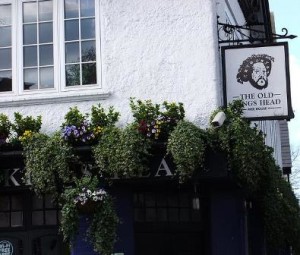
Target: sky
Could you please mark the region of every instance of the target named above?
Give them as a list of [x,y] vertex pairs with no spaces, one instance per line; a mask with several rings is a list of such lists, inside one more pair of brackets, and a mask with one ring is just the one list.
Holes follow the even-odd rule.
[[[289,50],[290,70],[291,88],[292,106],[295,114],[295,118],[289,121],[290,141],[293,150],[300,149],[300,12],[300,0],[269,0],[270,10],[274,15],[276,31],[277,34],[282,34],[281,31],[282,28],[286,28],[289,34],[297,35],[298,37],[292,40],[288,40]],[[300,163],[299,156],[297,163]]]

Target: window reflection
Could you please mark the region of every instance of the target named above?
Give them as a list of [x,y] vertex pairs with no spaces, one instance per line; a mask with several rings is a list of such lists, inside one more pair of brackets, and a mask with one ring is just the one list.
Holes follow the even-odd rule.
[[27,67],[33,66],[37,66],[37,47],[35,46],[30,46],[28,47],[24,47],[23,58],[24,66]]
[[79,85],[80,83],[80,65],[67,65],[66,68],[66,86],[70,86]]
[[36,44],[37,42],[37,25],[35,24],[31,24],[27,25],[24,25],[23,28],[23,41],[24,45],[32,44]]
[[53,17],[52,1],[43,1],[39,2],[39,21],[49,21],[53,19],[52,15]]
[[53,41],[53,26],[52,22],[46,22],[48,23],[43,23],[39,25],[39,43],[48,43]]
[[40,71],[40,87],[43,88],[53,88],[54,86],[54,74],[53,67],[48,67],[46,68],[41,68]]
[[36,89],[38,88],[37,71],[38,71],[37,68],[32,68],[34,69],[25,69],[24,72],[24,90],[29,90]]
[[37,20],[37,3],[33,2],[24,2],[23,5],[23,21],[24,23],[31,22],[36,22]]
[[0,71],[0,92],[12,91],[10,90],[12,90],[12,78],[11,71]]
[[79,21],[77,20],[70,20],[65,22],[65,39],[66,41],[77,40],[79,39]]
[[53,45],[43,45],[39,47],[39,50],[40,66],[51,65],[53,65]]
[[84,39],[91,39],[95,38],[95,20],[93,19],[83,19],[81,22],[81,38]]
[[11,28],[10,26],[8,27],[0,27],[0,47],[6,47],[11,46]]
[[83,62],[94,61],[96,60],[96,56],[95,41],[84,41],[86,42],[82,42],[81,47],[82,45],[82,53],[81,51],[82,56],[82,60]]
[[6,26],[11,25],[11,5],[9,4],[3,4],[5,5],[0,5],[0,26]]
[[77,0],[65,0],[65,16],[66,20],[68,18],[74,18],[78,17],[79,11],[79,5],[78,7],[79,1]]
[[3,48],[5,49],[0,49],[0,69],[10,69],[11,67],[11,49],[9,48]]
[[78,42],[74,42],[72,43],[66,43],[65,52],[66,63],[75,63],[80,61],[79,52],[79,44]]
[[94,63],[90,64],[83,64],[82,67],[82,81],[83,85],[91,84],[95,84],[97,83],[96,76],[96,64]]
[[81,17],[83,17],[94,16],[95,14],[95,10],[94,12],[95,7],[94,0],[81,0],[80,3],[81,7],[80,5],[80,9]]

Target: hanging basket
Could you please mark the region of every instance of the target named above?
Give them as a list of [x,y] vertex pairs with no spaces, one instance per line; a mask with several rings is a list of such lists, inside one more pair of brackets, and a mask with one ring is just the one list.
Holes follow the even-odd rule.
[[84,204],[83,205],[79,203],[77,204],[77,208],[80,214],[91,214],[95,212],[98,206],[96,205],[99,205],[99,201],[95,201],[89,200]]

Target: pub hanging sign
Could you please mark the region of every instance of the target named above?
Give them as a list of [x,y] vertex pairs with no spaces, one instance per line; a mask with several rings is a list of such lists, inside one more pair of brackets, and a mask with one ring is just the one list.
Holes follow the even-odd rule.
[[294,117],[291,105],[289,69],[288,50],[288,46],[287,42],[265,45],[252,45],[230,46],[222,48],[223,80],[224,102],[225,106],[229,103],[235,100],[242,100],[244,105],[244,117],[250,119],[256,120],[269,119],[290,119]]

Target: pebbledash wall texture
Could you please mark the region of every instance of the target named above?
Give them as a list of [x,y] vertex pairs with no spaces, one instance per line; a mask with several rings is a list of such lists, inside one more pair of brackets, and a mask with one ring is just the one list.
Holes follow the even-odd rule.
[[[101,82],[101,88],[88,91],[83,90],[79,91],[65,91],[57,93],[45,92],[39,94],[1,97],[1,111],[13,118],[13,113],[17,111],[25,115],[42,115],[43,124],[41,132],[50,133],[58,129],[66,112],[75,105],[83,112],[89,112],[91,105],[101,102],[104,107],[112,105],[121,113],[120,125],[130,122],[131,115],[129,105],[129,97],[135,97],[139,99],[149,99],[159,103],[165,100],[185,103],[186,118],[201,126],[206,126],[211,112],[221,104],[221,85],[217,33],[216,2],[209,0],[172,0],[164,1],[156,0],[152,1],[136,0],[116,1],[103,0],[99,3],[101,38],[101,64]],[[73,96],[81,95],[91,99],[84,101],[78,100],[74,102],[71,97],[69,101],[62,103],[56,102],[51,103],[51,98]],[[31,98],[37,99],[32,106],[29,100],[24,107],[23,101]],[[37,100],[50,97],[46,104]],[[109,93],[105,100],[101,100],[101,94]]]

